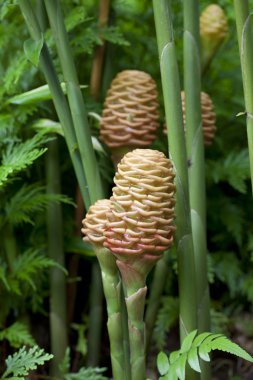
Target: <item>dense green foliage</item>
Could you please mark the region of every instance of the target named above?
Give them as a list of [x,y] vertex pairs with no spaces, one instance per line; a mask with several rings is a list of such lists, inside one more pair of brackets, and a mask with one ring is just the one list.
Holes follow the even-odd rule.
[[[6,0],[0,6],[0,221],[0,234],[2,243],[0,247],[0,345],[1,361],[5,360],[7,351],[26,345],[43,344],[49,351],[48,334],[49,291],[48,278],[49,269],[57,264],[47,256],[46,221],[46,209],[53,202],[63,202],[64,236],[64,246],[67,264],[63,271],[68,272],[75,256],[79,255],[81,259],[79,272],[75,278],[68,277],[69,283],[78,283],[78,300],[69,333],[72,355],[67,358],[63,372],[65,380],[105,380],[103,370],[85,369],[86,341],[90,270],[94,257],[90,246],[81,242],[76,236],[74,215],[75,211],[76,181],[60,126],[51,100],[30,101],[23,104],[11,104],[10,98],[45,84],[45,80],[38,67],[33,64],[27,58],[23,45],[30,37],[16,1]],[[236,116],[245,110],[233,8],[229,0],[218,0],[228,16],[230,32],[202,79],[203,90],[209,93],[214,103],[217,115],[217,132],[213,146],[206,149],[207,211],[207,225],[209,272],[212,303],[212,324],[214,333],[225,333],[234,336],[241,334],[243,343],[251,340],[253,333],[252,323],[253,299],[253,230],[252,217],[253,213],[245,121],[245,115]],[[89,85],[94,47],[101,45],[103,38],[108,42],[101,93],[98,101],[94,101],[89,94],[89,87],[82,88],[93,136],[98,137],[99,128],[98,117],[101,113],[106,89],[117,72],[124,69],[139,69],[150,73],[157,82],[160,93],[161,128],[152,147],[167,152],[167,144],[162,131],[164,115],[157,47],[152,8],[150,0],[114,0],[112,4],[109,26],[99,31],[97,20],[97,7],[94,1],[62,0],[66,24],[81,85]],[[172,253],[169,262],[171,268],[158,315],[153,342],[154,351],[165,350],[178,322],[177,266],[175,254]],[[49,141],[55,138],[54,132],[59,133],[62,194],[52,196],[45,191],[45,158]],[[114,172],[108,148],[97,144],[96,154],[105,187],[110,189]],[[179,64],[182,73],[182,42],[183,26],[182,5],[180,1],[172,1],[175,18],[174,22]],[[61,80],[62,76],[51,31],[47,29],[45,37]],[[103,366],[109,366],[108,349],[103,347]],[[204,0],[201,4],[201,9],[211,2]],[[103,336],[103,345],[108,347],[107,337]],[[70,373],[73,368],[81,370],[74,374]],[[174,349],[178,344],[177,340],[171,345]],[[20,356],[27,352],[21,349]],[[36,331],[40,322],[42,327]]]

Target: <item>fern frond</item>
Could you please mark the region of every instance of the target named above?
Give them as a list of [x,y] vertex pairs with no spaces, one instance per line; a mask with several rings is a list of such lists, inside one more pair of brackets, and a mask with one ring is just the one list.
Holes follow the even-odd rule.
[[249,150],[245,149],[241,151],[233,151],[228,154],[224,160],[217,161],[213,161],[209,160],[207,163],[207,178],[215,183],[225,181],[229,183],[231,187],[238,191],[245,194],[247,190],[245,181],[250,178],[249,163],[249,158],[248,151]]
[[41,146],[50,140],[48,136],[46,137],[44,133],[38,133],[32,138],[22,143],[16,144],[9,144],[5,152],[3,153],[2,164],[0,167],[0,188],[6,182],[9,176],[17,173],[24,169],[30,165],[48,149]]
[[69,373],[64,375],[64,379],[67,380],[108,380],[108,377],[106,377],[102,374],[106,371],[106,368],[86,368],[82,367],[77,373]]
[[214,350],[220,350],[234,355],[253,363],[253,359],[246,351],[223,335],[221,334],[203,333],[197,336],[197,330],[193,330],[184,340],[180,350],[171,353],[169,357],[164,353],[160,352],[157,359],[158,370],[163,377],[161,379],[185,380],[185,370],[187,362],[193,370],[197,372],[201,372],[199,360],[210,361],[209,353]]
[[[59,265],[56,262],[49,258],[41,254],[38,250],[34,251],[32,249],[28,249],[27,251],[18,257],[13,266],[12,277],[17,281],[22,284],[26,283],[26,284],[30,285],[33,289],[36,289],[36,285],[35,283],[37,278],[41,271],[50,267]],[[18,293],[20,293],[20,289],[19,291]]]
[[158,348],[161,350],[164,348],[166,340],[166,335],[169,331],[172,326],[177,322],[179,314],[179,303],[178,299],[170,296],[166,296],[162,298],[162,304],[159,310],[154,330],[154,339]]
[[10,345],[15,348],[19,348],[23,345],[28,345],[32,346],[35,345],[35,341],[25,324],[19,322],[15,322],[15,323],[7,328],[0,332],[0,341],[5,340],[5,339],[9,341]]
[[109,379],[102,374],[106,371],[106,368],[86,368],[82,367],[78,372],[74,373],[69,373],[70,365],[70,351],[69,346],[66,350],[64,357],[62,361],[59,366],[60,371],[62,375],[65,380],[107,380]]
[[25,55],[23,52],[18,52],[20,53],[16,54],[10,63],[8,68],[3,79],[3,81],[4,87],[7,93],[9,93],[13,92],[16,88],[18,83],[22,76],[26,71],[30,64]]
[[20,380],[25,380],[25,378],[29,373],[29,371],[37,369],[38,365],[43,365],[45,362],[50,360],[54,356],[51,354],[45,353],[44,349],[41,349],[37,346],[35,346],[26,351],[26,347],[22,347],[18,352],[14,353],[14,355],[8,357],[5,362],[6,362],[7,369],[2,376],[3,379],[9,378],[10,379],[14,378]]
[[68,204],[74,205],[70,198],[62,194],[52,194],[46,193],[45,187],[34,184],[30,185],[25,185],[20,189],[17,192],[6,205],[5,208],[6,220],[13,225],[16,225],[22,223],[27,223],[34,224],[32,217],[35,212],[42,211],[52,202],[60,202]]

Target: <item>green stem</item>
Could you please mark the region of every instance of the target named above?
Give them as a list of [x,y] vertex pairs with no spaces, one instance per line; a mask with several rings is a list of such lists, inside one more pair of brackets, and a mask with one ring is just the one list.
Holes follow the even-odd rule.
[[[91,204],[88,191],[80,154],[70,112],[69,107],[64,94],[61,88],[59,80],[54,68],[49,52],[45,43],[44,42],[40,57],[40,66],[44,74],[53,97],[53,101],[61,124],[63,128],[64,134],[70,155],[74,168],[80,187],[85,204],[87,209]],[[19,4],[24,17],[31,35],[34,40],[41,40],[41,30],[33,9],[29,0],[19,0]]]
[[240,53],[242,74],[244,91],[245,106],[247,114],[247,131],[249,152],[250,162],[250,168],[252,188],[253,190],[253,73],[252,69],[253,57],[253,39],[251,21],[252,14],[250,14],[248,0],[234,0],[234,5],[235,11],[238,41]]
[[99,365],[100,352],[101,336],[101,332],[103,311],[102,307],[103,301],[103,292],[101,278],[101,274],[98,262],[95,260],[92,264],[91,280],[90,293],[90,302],[89,319],[88,342],[88,347],[87,366],[91,366],[94,367]]
[[116,262],[120,270],[124,288],[126,308],[127,308],[130,351],[131,377],[132,380],[145,380],[146,376],[146,365],[145,342],[145,333],[144,312],[147,289],[146,284],[146,277],[156,263],[162,256],[147,254],[137,255],[133,254],[129,255],[122,255],[117,255],[118,260]]
[[110,348],[112,368],[113,376],[114,380],[125,380],[129,378],[125,366],[125,362],[123,344],[124,344],[123,339],[122,313],[121,306],[121,285],[115,259],[111,252],[108,249],[96,247],[95,251],[100,264],[101,269],[104,292],[107,304],[108,321],[107,323],[110,342]]
[[163,257],[156,265],[153,279],[151,287],[150,295],[148,301],[148,303],[145,315],[146,335],[146,351],[147,353],[151,343],[154,327],[156,321],[157,315],[161,301],[161,297],[163,292],[168,275],[168,256],[170,252],[166,251]]
[[101,179],[92,143],[90,129],[88,122],[87,115],[74,63],[73,56],[70,46],[62,14],[60,2],[59,0],[45,0],[46,9],[48,14],[50,24],[55,40],[64,77],[67,87],[67,93],[70,109],[77,138],[84,170],[86,175],[91,202],[92,204],[99,199],[103,199],[103,191]]
[[[60,377],[59,365],[63,359],[67,348],[67,326],[66,303],[66,277],[63,271],[56,267],[51,269],[50,274],[50,322],[51,350],[54,358],[51,364],[50,371],[52,376]],[[48,206],[47,215],[48,254],[55,262],[64,267],[63,230],[62,212],[61,205],[54,202]],[[60,194],[60,170],[58,150],[58,142],[57,138],[48,144],[48,150],[46,160],[47,193],[51,194]]]
[[[191,226],[191,222],[189,202],[188,183],[187,162],[181,102],[179,76],[173,32],[171,6],[169,0],[153,0],[154,12],[159,54],[164,101],[169,140],[169,153],[174,165],[176,174],[175,181],[177,190],[176,195],[176,217],[177,232],[176,236],[177,242],[178,265],[180,310],[180,336],[182,341],[187,334],[197,328],[197,308],[194,253]],[[189,371],[187,378],[192,379],[197,377],[193,371]]]
[[[189,177],[189,186],[192,228],[195,259],[197,293],[198,331],[200,333],[210,330],[210,308],[209,289],[207,273],[206,221],[206,200],[205,177],[205,164],[201,105],[200,101],[201,83],[200,49],[199,20],[199,0],[184,0],[184,80],[185,102],[186,129],[188,161],[190,163],[188,171]],[[210,369],[210,365],[205,363],[202,369],[201,378],[207,380],[211,378]]]

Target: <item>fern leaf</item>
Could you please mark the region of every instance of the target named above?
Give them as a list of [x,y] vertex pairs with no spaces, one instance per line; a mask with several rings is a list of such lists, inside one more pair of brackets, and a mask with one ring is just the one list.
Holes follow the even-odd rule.
[[14,355],[8,357],[5,362],[6,362],[7,369],[2,376],[3,379],[10,377],[9,375],[12,374],[14,378],[21,380],[25,380],[25,376],[29,375],[29,371],[37,369],[38,365],[43,365],[47,361],[54,357],[52,355],[44,352],[44,349],[41,349],[37,346],[35,346],[26,351],[26,347],[22,347],[18,352],[14,353]]
[[[26,283],[30,286],[35,290],[36,288],[36,281],[41,271],[50,267],[55,266],[60,266],[56,262],[45,256],[41,254],[38,250],[34,251],[32,249],[28,249],[26,252],[18,257],[13,266],[13,271],[12,275],[15,280],[22,284]],[[20,290],[19,288],[18,294],[20,294]]]
[[237,356],[253,363],[253,359],[246,351],[236,344],[232,342],[222,334],[203,333],[196,337],[197,332],[195,329],[185,338],[182,344],[181,349],[170,354],[169,358],[166,359],[165,354],[161,352],[158,356],[157,361],[158,370],[162,376],[159,380],[166,379],[185,380],[185,372],[186,364],[188,363],[192,369],[197,372],[201,372],[199,358],[205,361],[210,361],[209,353],[214,350],[220,350]]
[[18,144],[10,144],[7,148],[3,155],[2,164],[0,167],[0,188],[6,182],[9,176],[17,173],[24,169],[30,165],[48,149],[46,148],[42,148],[43,143],[44,144],[51,139],[43,134],[45,133],[39,133],[32,138],[22,143]]
[[189,353],[188,356],[188,362],[191,368],[197,372],[201,372],[198,356],[198,351],[196,347],[193,347]]
[[15,348],[19,348],[23,345],[28,345],[32,346],[36,343],[29,331],[27,327],[27,326],[22,323],[18,322],[15,322],[15,323],[7,328],[0,332],[0,341],[5,339],[9,341],[10,345]]
[[253,358],[246,351],[236,344],[232,342],[227,338],[224,336],[220,336],[212,341],[210,344],[210,350],[220,350],[231,354],[239,357],[252,363],[253,363]]
[[230,185],[232,187],[239,192],[246,193],[247,190],[245,181],[250,178],[249,163],[249,158],[247,149],[240,151],[233,151],[228,154],[224,160],[218,161],[207,161],[207,172],[210,179],[216,183],[224,181],[228,182]]
[[86,368],[82,367],[77,373],[69,373],[64,375],[64,379],[67,380],[107,380],[109,379],[102,374],[105,372],[106,368]]
[[34,224],[32,217],[35,212],[42,211],[52,202],[60,202],[73,205],[75,204],[67,196],[60,194],[51,194],[44,192],[46,191],[45,187],[33,184],[31,185],[25,185],[18,190],[17,192],[6,205],[5,208],[6,220],[13,225],[16,225],[22,223],[27,223]]
[[168,333],[171,327],[177,322],[179,313],[179,303],[177,298],[174,298],[170,296],[166,296],[162,298],[162,305],[160,309],[159,310],[154,331],[154,339],[158,348],[161,350],[164,348],[166,339],[166,333]]

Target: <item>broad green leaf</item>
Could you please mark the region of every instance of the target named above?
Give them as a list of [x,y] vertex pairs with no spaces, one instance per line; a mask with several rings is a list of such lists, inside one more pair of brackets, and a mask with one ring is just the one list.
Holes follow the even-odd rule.
[[29,39],[24,42],[24,51],[27,58],[31,63],[37,67],[39,63],[40,54],[44,43],[43,35],[40,36],[42,37],[38,40]]
[[210,347],[207,345],[201,345],[199,348],[199,355],[202,360],[209,362],[210,360],[210,358],[208,354],[210,351]]
[[189,351],[190,348],[195,337],[197,333],[197,330],[195,330],[193,331],[187,335],[182,344],[180,351],[180,353],[183,353]]
[[209,336],[213,334],[206,332],[205,332],[201,334],[196,337],[193,342],[193,347],[196,347],[200,345],[204,340],[205,339]]
[[178,361],[177,362],[176,369],[176,373],[180,380],[185,380],[185,370],[187,358],[187,353],[183,353],[180,357]]
[[38,119],[32,124],[32,128],[39,131],[39,130],[43,130],[48,132],[49,133],[55,133],[63,137],[64,135],[63,130],[61,124],[50,119]]
[[191,368],[197,372],[201,372],[198,356],[198,352],[197,348],[193,347],[192,347],[188,354],[188,356],[187,360]]
[[161,375],[165,375],[168,371],[170,366],[169,361],[167,356],[164,352],[160,352],[158,355],[157,360],[157,366],[159,371]]
[[[7,103],[20,105],[32,104],[37,103],[43,101],[50,100],[52,99],[52,95],[48,85],[46,85],[48,84],[41,86],[23,93],[10,98],[7,102]],[[62,91],[63,91],[65,95],[67,91],[66,88],[66,83],[62,81],[61,85]],[[80,88],[87,88],[87,86],[85,85],[81,85]]]
[[178,350],[179,351],[175,351],[171,353],[169,357],[169,362],[172,364],[173,363],[178,359],[180,355],[180,351]]

